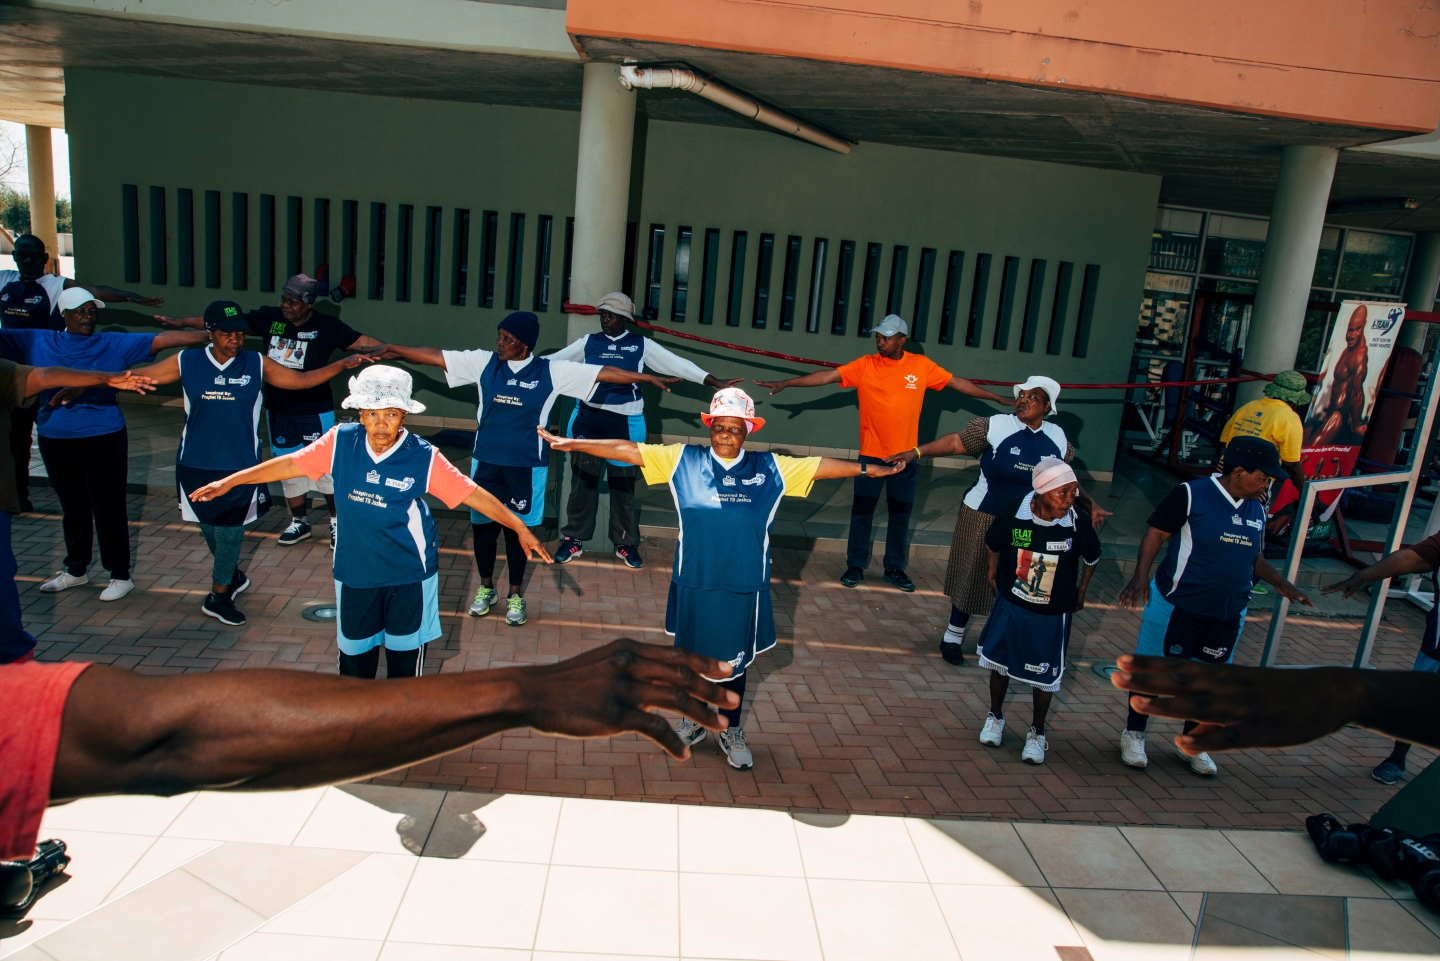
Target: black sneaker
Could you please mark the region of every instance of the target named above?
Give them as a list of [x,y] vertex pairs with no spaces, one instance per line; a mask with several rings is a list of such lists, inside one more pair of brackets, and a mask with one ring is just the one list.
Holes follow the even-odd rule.
[[623,561],[627,567],[634,569],[642,568],[644,563],[636,545],[621,545],[616,547],[615,552],[615,556]]
[[246,590],[252,586],[250,580],[241,569],[237,566],[231,580],[229,587],[229,597],[233,600],[240,593]]
[[282,546],[291,546],[312,536],[311,527],[305,519],[293,517],[285,530],[279,535],[278,544]]
[[944,660],[948,663],[954,665],[965,665],[965,657],[963,651],[963,645],[959,643],[942,641],[940,643],[940,652]]
[[230,594],[217,594],[212,592],[208,594],[206,599],[202,606],[203,613],[219,620],[223,623],[232,626],[243,626],[246,622],[245,615],[235,607]]
[[848,567],[840,579],[840,583],[847,588],[853,588],[857,586],[863,578],[863,569],[856,567]]
[[584,548],[581,542],[571,537],[564,537],[553,556],[556,562],[560,564],[564,564],[584,553]]
[[884,573],[884,580],[888,581],[898,588],[901,592],[911,593],[916,590],[916,586],[904,571],[899,569],[887,569]]

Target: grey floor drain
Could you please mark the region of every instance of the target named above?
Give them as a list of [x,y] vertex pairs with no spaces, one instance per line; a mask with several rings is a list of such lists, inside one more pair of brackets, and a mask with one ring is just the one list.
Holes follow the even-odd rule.
[[314,606],[304,609],[301,613],[304,618],[312,621],[323,622],[332,622],[336,620],[338,616],[338,611],[336,607],[329,605],[322,605],[320,606]]
[[1112,663],[1097,663],[1092,666],[1093,672],[1100,677],[1107,680],[1115,673],[1119,672],[1119,668]]

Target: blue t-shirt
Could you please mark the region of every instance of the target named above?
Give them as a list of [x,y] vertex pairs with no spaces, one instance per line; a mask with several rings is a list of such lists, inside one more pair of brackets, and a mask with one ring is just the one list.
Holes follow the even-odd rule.
[[[0,333],[0,357],[31,366],[61,366],[79,370],[118,371],[150,359],[154,335],[97,331],[89,336],[77,336],[68,332],[37,329],[2,329]],[[116,432],[127,426],[117,401],[118,390],[109,388],[90,388],[68,405],[51,407],[49,403],[57,391],[51,389],[40,394],[36,404],[36,423],[41,436],[56,439],[92,437]]]

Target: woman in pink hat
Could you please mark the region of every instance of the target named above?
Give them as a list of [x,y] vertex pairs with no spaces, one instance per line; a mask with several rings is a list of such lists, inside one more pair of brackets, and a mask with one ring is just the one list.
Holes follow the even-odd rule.
[[[764,426],[749,395],[737,387],[718,390],[702,419],[710,433],[710,444],[653,445],[624,440],[565,439],[539,429],[540,435],[557,451],[577,451],[641,467],[647,484],[669,484],[679,514],[680,534],[666,611],[666,629],[678,646],[730,663],[733,675],[724,683],[743,698],[746,670],[757,655],[776,644],[770,587],[770,531],[781,496],[809,496],[814,480],[892,474],[897,467],[818,457],[795,458],[766,452],[745,452],[743,445],[748,435]],[[754,759],[740,726],[741,704],[723,712],[729,724],[719,735],[720,746],[732,767],[750,769]],[[706,729],[684,718],[675,730],[688,746],[705,739]]]

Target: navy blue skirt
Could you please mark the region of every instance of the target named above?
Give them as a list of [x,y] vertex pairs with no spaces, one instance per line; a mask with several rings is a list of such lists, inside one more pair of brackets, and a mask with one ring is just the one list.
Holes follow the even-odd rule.
[[675,645],[732,665],[732,678],[743,674],[757,655],[775,646],[776,638],[771,595],[769,591],[747,593],[686,587],[672,582],[669,589],[665,627],[666,633],[674,637]]
[[230,475],[232,471],[203,469],[176,464],[175,471],[180,510],[186,521],[224,527],[238,527],[250,524],[267,511],[271,504],[267,485],[238,485],[222,496],[211,501],[197,503],[190,500],[189,493]]
[[980,665],[1043,690],[1053,692],[1058,690],[1063,676],[1071,621],[1071,614],[1039,614],[1023,609],[1000,596],[996,599],[977,644]]

